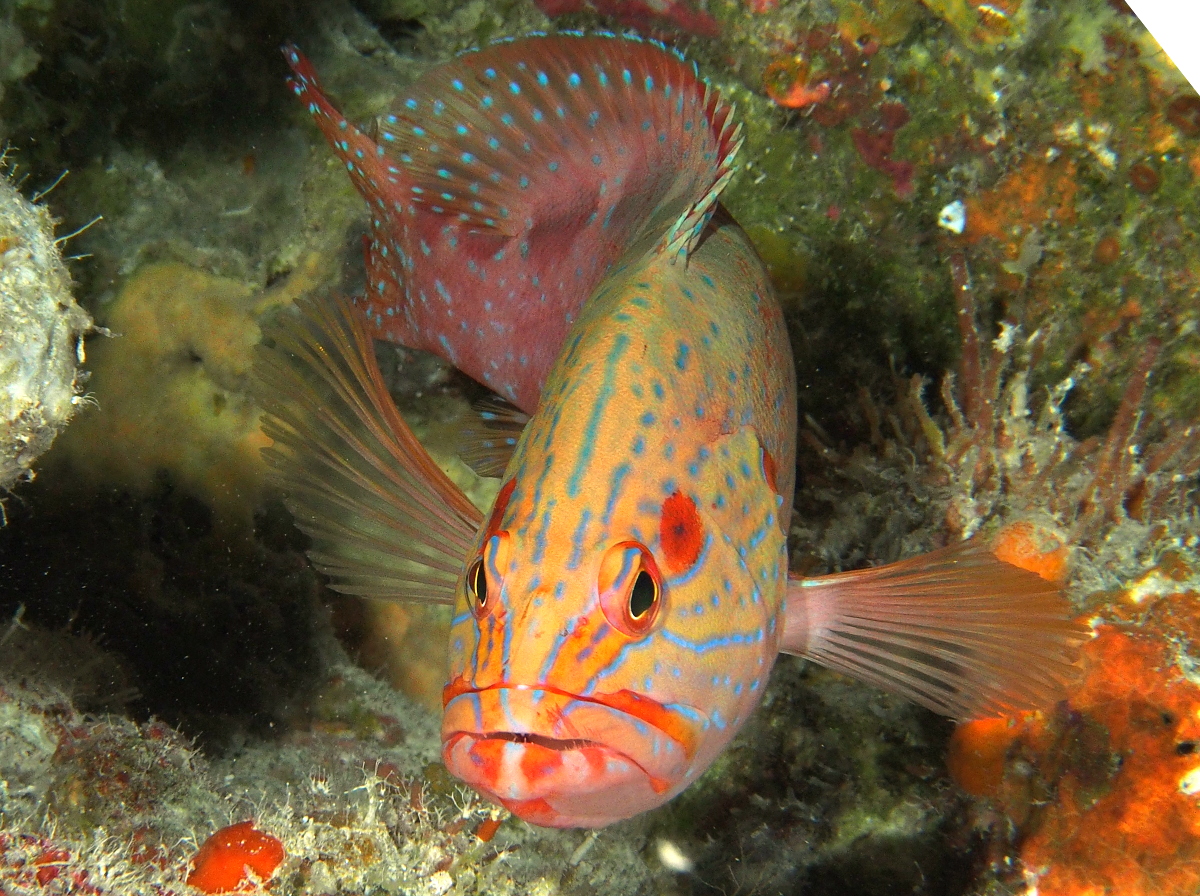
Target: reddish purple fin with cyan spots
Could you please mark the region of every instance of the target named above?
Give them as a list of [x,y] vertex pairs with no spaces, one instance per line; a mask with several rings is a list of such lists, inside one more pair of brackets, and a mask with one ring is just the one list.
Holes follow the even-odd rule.
[[367,293],[361,304],[377,335],[437,353],[526,412],[535,410],[545,378],[580,307],[612,267],[656,250],[682,259],[696,245],[730,175],[741,134],[730,119],[731,110],[679,55],[656,43],[615,36],[563,34],[495,44],[432,69],[378,120],[378,144],[348,122],[324,96],[309,64],[293,46],[284,49],[295,76],[292,83],[371,208]]

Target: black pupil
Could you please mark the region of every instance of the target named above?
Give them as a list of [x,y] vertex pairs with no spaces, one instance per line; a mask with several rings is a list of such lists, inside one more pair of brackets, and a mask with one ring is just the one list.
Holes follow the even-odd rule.
[[487,600],[487,579],[482,562],[477,562],[473,568],[470,577],[470,584],[475,596],[477,603],[480,607],[486,606]]
[[657,589],[652,577],[644,570],[638,574],[629,598],[629,613],[635,619],[641,618],[653,605],[656,595]]

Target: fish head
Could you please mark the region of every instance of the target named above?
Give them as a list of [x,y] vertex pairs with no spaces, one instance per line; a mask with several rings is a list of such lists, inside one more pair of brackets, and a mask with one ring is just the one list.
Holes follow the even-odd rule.
[[617,385],[605,392],[603,375],[596,395],[575,391],[567,399],[539,410],[522,436],[499,497],[460,583],[450,647],[450,680],[444,693],[443,758],[449,771],[528,822],[555,827],[600,827],[661,805],[692,782],[713,761],[757,703],[777,650],[777,621],[786,580],[786,544],[761,446],[753,429],[679,440],[671,453],[660,438],[617,413],[618,426],[597,425],[596,409],[623,390]]

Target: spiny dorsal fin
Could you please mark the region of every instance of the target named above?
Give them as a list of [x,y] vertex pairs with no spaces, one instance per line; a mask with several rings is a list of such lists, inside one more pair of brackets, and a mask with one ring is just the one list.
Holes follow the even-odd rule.
[[453,603],[457,580],[482,520],[481,513],[435,463],[399,414],[383,383],[363,321],[355,309],[330,300],[300,299],[295,310],[285,310],[265,331],[254,365],[255,393],[265,412],[263,430],[275,443],[264,452],[300,528],[314,540],[310,557],[337,591],[375,598],[440,603]]

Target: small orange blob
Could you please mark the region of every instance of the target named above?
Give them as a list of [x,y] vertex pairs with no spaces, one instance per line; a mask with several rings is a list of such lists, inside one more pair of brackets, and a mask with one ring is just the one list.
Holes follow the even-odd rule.
[[991,797],[998,794],[1003,778],[1007,753],[1022,729],[1007,718],[985,718],[966,722],[958,726],[950,739],[947,766],[952,777],[964,791],[978,797]]
[[246,821],[218,829],[202,844],[192,862],[192,869],[186,881],[189,885],[209,894],[233,892],[245,892],[253,889],[254,883],[251,874],[261,882],[269,879],[283,861],[285,852],[282,842],[276,837],[256,829],[252,821]]
[[763,76],[764,89],[768,96],[777,104],[786,108],[801,108],[821,102],[828,98],[832,89],[828,81],[819,81],[812,83],[809,64],[803,57],[797,57],[778,59],[767,66]]
[[1144,194],[1150,194],[1157,190],[1161,182],[1160,176],[1153,166],[1145,162],[1140,162],[1131,166],[1128,173],[1130,183],[1137,192]]
[[1065,579],[1068,554],[1067,547],[1049,531],[1023,521],[1010,524],[1001,531],[992,548],[993,554],[1001,561],[1036,574],[1047,581],[1062,583]]
[[1120,256],[1121,250],[1120,244],[1117,238],[1110,234],[1102,237],[1096,244],[1093,257],[1097,264],[1105,266],[1109,265],[1117,261]]
[[478,839],[483,842],[489,842],[495,835],[502,823],[502,819],[493,817],[489,817],[482,822],[478,827],[475,834]]

